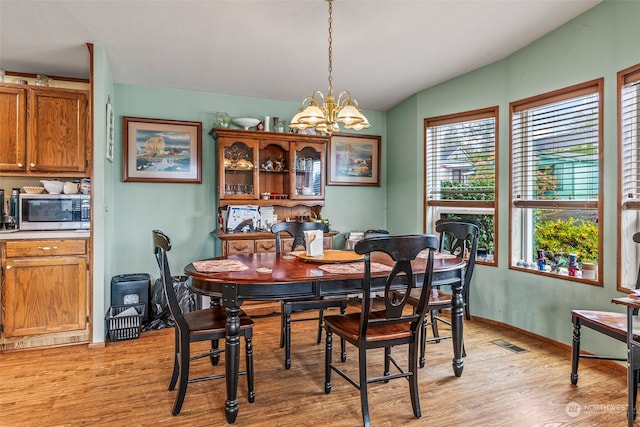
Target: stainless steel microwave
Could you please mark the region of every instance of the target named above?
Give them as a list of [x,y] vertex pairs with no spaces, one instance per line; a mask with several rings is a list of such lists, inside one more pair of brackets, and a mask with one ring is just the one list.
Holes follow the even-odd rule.
[[90,228],[90,195],[80,194],[20,194],[19,199],[19,230],[81,230]]

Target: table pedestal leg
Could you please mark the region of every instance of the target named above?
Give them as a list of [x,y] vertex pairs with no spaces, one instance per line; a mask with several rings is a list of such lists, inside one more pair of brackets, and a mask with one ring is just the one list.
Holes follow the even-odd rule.
[[234,305],[227,307],[226,332],[225,355],[225,366],[227,393],[227,399],[225,403],[225,414],[228,423],[234,423],[238,413],[239,403],[237,397],[239,370],[240,337],[239,334],[240,328],[239,307]]
[[630,306],[627,306],[627,341],[628,347],[627,362],[628,368],[627,372],[628,376],[628,408],[627,410],[628,426],[633,427],[636,416],[636,406],[638,369],[640,369],[640,349],[638,346],[638,342],[634,340],[633,333],[633,314],[634,308]]
[[452,363],[455,376],[459,378],[462,374],[463,368],[463,326],[464,304],[462,293],[462,281],[452,284],[452,302],[451,317],[452,337],[454,356]]

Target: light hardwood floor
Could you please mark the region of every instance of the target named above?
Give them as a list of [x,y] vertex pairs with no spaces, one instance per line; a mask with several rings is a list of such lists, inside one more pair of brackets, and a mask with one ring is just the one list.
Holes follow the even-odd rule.
[[[626,377],[623,369],[612,367],[612,362],[582,360],[578,386],[570,385],[570,353],[567,347],[557,346],[513,330],[476,320],[465,322],[465,342],[467,353],[462,377],[454,378],[451,366],[452,351],[450,339],[429,346],[427,366],[420,371],[422,419],[413,418],[406,380],[370,385],[370,414],[374,426],[626,426]],[[223,412],[225,397],[224,382],[219,380],[189,385],[182,412],[177,418],[170,415],[175,393],[167,391],[173,352],[173,330],[144,332],[139,339],[112,343],[99,349],[76,346],[0,354],[0,425],[5,426],[152,426],[226,426]],[[292,368],[283,369],[283,352],[279,347],[279,316],[256,318],[254,340],[256,379],[256,402],[247,404],[245,377],[240,378],[239,394],[240,406],[236,426],[361,426],[361,415],[358,391],[337,375],[333,375],[333,390],[328,396],[324,392],[323,345],[315,345],[314,321],[293,324]],[[529,351],[516,354],[491,342],[500,338]],[[357,355],[351,346],[347,363],[357,372]],[[213,368],[206,360],[192,367],[195,372],[209,371]],[[381,356],[373,356],[370,372],[380,368]],[[579,413],[568,411],[567,406],[579,409]]]

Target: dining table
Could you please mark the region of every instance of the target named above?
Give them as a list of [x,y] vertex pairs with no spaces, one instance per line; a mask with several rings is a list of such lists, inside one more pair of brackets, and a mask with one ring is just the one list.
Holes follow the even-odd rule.
[[[227,397],[225,404],[225,415],[228,423],[235,423],[239,408],[237,396],[240,356],[240,307],[244,301],[275,301],[293,298],[317,298],[357,294],[362,291],[364,270],[363,258],[354,252],[330,250],[324,253],[322,259],[311,259],[303,252],[279,253],[269,252],[231,255],[195,261],[184,267],[184,274],[191,278],[187,286],[193,292],[219,299],[226,309],[225,374]],[[460,377],[463,370],[463,299],[462,290],[465,261],[455,255],[437,253],[434,260],[433,287],[450,285],[452,294],[451,325],[454,358],[452,362],[454,375]],[[371,260],[380,268],[372,268],[372,292],[384,290],[389,265],[393,263],[389,257],[382,253],[372,254]],[[427,257],[420,254],[411,264],[417,286],[422,286]]]

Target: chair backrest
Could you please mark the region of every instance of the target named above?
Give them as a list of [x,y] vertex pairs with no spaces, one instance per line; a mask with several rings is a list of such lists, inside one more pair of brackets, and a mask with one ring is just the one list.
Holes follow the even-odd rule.
[[[636,232],[632,237],[634,242],[636,243],[640,243],[640,232]],[[637,277],[636,282],[635,289],[640,289],[640,268],[639,268]]]
[[[360,340],[365,339],[368,326],[374,323],[392,324],[397,323],[411,323],[411,332],[415,332],[425,317],[432,286],[432,277],[434,258],[434,252],[438,247],[438,239],[431,235],[394,235],[368,238],[358,242],[355,247],[356,253],[365,255],[364,264],[365,269],[363,283],[362,310],[360,324]],[[371,277],[371,255],[375,252],[382,252],[393,260],[393,268],[384,280],[384,292],[385,316],[371,319],[371,289],[372,281],[377,279]],[[409,293],[421,280],[423,284],[418,305],[415,310],[405,310]],[[411,262],[425,249],[426,265],[423,279],[414,276]],[[404,294],[403,298],[399,299],[399,294]]]
[[472,219],[441,219],[436,222],[436,232],[440,233],[439,251],[445,253],[447,252],[464,258],[465,255],[468,251],[468,257],[463,286],[466,290],[469,286],[475,266],[475,261],[481,224],[477,221]]
[[281,253],[281,233],[286,232],[294,238],[291,249],[293,251],[298,246],[306,247],[306,242],[304,233],[305,231],[320,230],[324,230],[325,226],[321,223],[310,222],[278,222],[272,225],[271,231],[276,235],[276,253]]
[[171,249],[171,245],[169,237],[159,230],[153,230],[154,252],[159,267],[160,277],[168,304],[170,312],[176,323],[176,327],[184,331],[188,331],[188,325],[181,310],[174,287],[174,280],[169,267],[167,252]]

